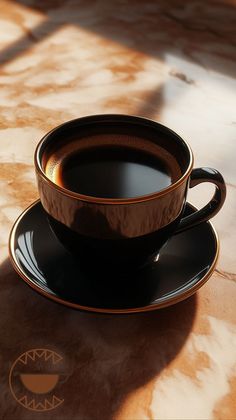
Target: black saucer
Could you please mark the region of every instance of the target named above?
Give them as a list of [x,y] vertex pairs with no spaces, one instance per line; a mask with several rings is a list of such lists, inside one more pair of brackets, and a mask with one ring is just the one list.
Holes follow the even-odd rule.
[[[15,223],[10,235],[9,246],[10,255],[14,268],[26,283],[38,292],[52,300],[73,308],[88,311],[110,313],[124,313],[148,311],[171,305],[187,298],[205,283],[210,276],[216,264],[219,249],[217,235],[211,223],[206,222],[183,233],[175,235],[161,251],[157,262],[133,275],[115,276],[114,272],[107,276],[99,277],[95,275],[89,275],[87,271],[81,268],[73,257],[66,251],[53,234],[49,226],[46,215],[39,200],[24,211]],[[189,214],[194,211],[194,207],[187,203],[185,213]]]

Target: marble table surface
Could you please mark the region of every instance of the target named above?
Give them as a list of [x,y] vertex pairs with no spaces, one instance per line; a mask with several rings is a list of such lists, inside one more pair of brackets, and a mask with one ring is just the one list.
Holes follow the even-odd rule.
[[[50,0],[43,2],[32,0],[0,0],[0,7],[0,265],[0,367],[0,418],[8,420],[55,419],[131,419],[236,419],[236,264],[235,260],[236,180],[235,164],[236,152],[235,78],[236,62],[236,2],[232,0],[221,1],[145,0],[128,1],[124,0]],[[98,113],[125,113],[149,117],[171,127],[189,142],[195,154],[195,166],[208,166],[216,168],[223,173],[227,184],[227,199],[223,209],[213,220],[220,239],[220,255],[216,269],[206,284],[191,298],[174,306],[151,313],[128,316],[96,315],[74,311],[46,300],[25,285],[14,271],[9,261],[7,245],[10,229],[17,216],[38,197],[33,166],[33,155],[36,144],[45,133],[62,122],[76,117]],[[13,399],[8,382],[10,368],[20,354],[35,348],[51,349],[61,355],[70,368],[66,377],[64,401],[58,408],[41,414],[23,407]],[[189,201],[198,207],[206,202],[213,190],[208,184],[197,187],[189,196]]]

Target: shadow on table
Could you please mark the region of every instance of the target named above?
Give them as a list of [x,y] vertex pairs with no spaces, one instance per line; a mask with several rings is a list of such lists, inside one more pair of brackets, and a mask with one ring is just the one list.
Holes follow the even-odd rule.
[[[4,64],[27,51],[36,43],[50,36],[65,25],[74,25],[124,45],[134,51],[142,52],[150,56],[158,57],[165,62],[165,55],[170,53],[180,57],[184,54],[189,60],[204,67],[235,77],[234,60],[235,56],[234,27],[235,5],[225,0],[221,0],[216,3],[204,4],[200,1],[191,2],[171,0],[149,1],[145,2],[141,1],[131,2],[120,0],[109,1],[105,0],[83,2],[59,0],[50,0],[46,2],[39,2],[35,0],[15,0],[8,3],[10,11],[17,5],[22,6],[30,11],[40,12],[45,19],[38,25],[31,29],[26,29],[26,34],[9,46],[0,52],[0,64]],[[188,78],[182,74],[176,74],[180,79],[188,84]]]
[[[102,315],[78,312],[56,304],[42,297],[27,287],[15,272],[8,258],[0,267],[1,275],[0,316],[2,372],[0,383],[3,390],[0,397],[0,403],[3,408],[3,416],[11,416],[20,420],[32,419],[32,412],[22,408],[13,398],[9,391],[8,380],[10,366],[21,353],[34,348],[49,348],[62,355],[69,368],[67,379],[63,386],[63,394],[64,402],[60,407],[45,414],[47,419],[87,419],[112,419],[129,395],[158,376],[179,353],[191,331],[197,306],[197,299],[196,294],[185,301],[171,307],[154,312],[129,315]],[[140,404],[145,407],[145,400]]]
[[[131,2],[120,0],[109,1],[105,0],[78,2],[74,0],[50,0],[46,2],[39,2],[35,0],[12,0],[5,5],[6,17],[9,12],[13,20],[19,17],[19,22],[23,19],[17,9],[19,7],[33,13],[40,13],[43,21],[31,28],[23,24],[25,34],[5,48],[0,51],[0,65],[5,73],[4,65],[28,52],[33,47],[54,34],[65,26],[71,25],[100,36],[104,45],[104,50],[109,46],[108,42],[113,41],[127,48],[127,58],[121,62],[120,58],[112,55],[108,70],[112,71],[119,78],[136,78],[142,86],[142,64],[147,56],[156,58],[161,61],[168,63],[170,67],[169,76],[166,82],[160,85],[160,78],[157,74],[157,87],[150,89],[146,85],[145,94],[141,100],[138,94],[131,102],[128,95],[122,94],[112,100],[107,97],[106,104],[106,109],[112,108],[120,103],[126,107],[126,113],[133,113],[151,118],[159,118],[165,101],[165,94],[164,90],[168,83],[173,77],[182,81],[182,88],[175,91],[174,97],[181,95],[187,90],[190,84],[196,84],[186,72],[186,65],[183,70],[182,60],[198,65],[204,69],[213,70],[232,77],[235,77],[235,42],[233,36],[235,6],[224,0],[215,3],[209,4],[198,1],[191,2],[171,0],[161,0],[157,2],[153,0]],[[78,72],[82,63],[78,59]],[[32,67],[34,58],[32,53]]]

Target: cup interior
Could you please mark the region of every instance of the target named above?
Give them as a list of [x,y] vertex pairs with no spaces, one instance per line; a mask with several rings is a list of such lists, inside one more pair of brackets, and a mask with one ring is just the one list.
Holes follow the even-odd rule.
[[69,121],[54,129],[43,138],[36,151],[36,163],[42,173],[53,183],[58,184],[56,174],[59,173],[62,163],[71,154],[92,151],[96,154],[102,153],[112,147],[118,147],[122,149],[145,155],[154,158],[160,158],[164,161],[171,173],[171,184],[178,182],[186,173],[191,165],[192,161],[192,155],[191,150],[181,137],[171,130],[156,122],[139,117],[119,115],[96,115]]

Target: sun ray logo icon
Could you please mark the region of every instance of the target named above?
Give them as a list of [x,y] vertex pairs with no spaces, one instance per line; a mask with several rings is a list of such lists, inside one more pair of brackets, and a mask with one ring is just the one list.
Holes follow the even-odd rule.
[[63,383],[63,378],[65,375],[65,369],[63,363],[63,357],[54,351],[47,349],[31,349],[18,357],[11,367],[9,375],[9,384],[12,395],[19,404],[32,411],[46,411],[54,409],[61,405],[65,401],[61,396],[61,389],[60,384]]

